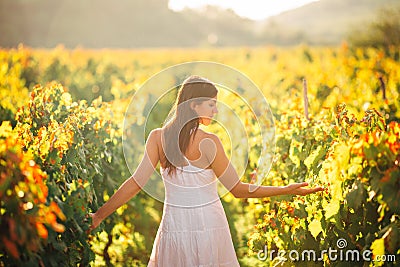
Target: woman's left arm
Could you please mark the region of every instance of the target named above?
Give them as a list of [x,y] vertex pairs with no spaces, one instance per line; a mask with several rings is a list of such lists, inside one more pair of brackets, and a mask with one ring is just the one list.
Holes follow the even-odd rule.
[[119,188],[111,197],[96,213],[92,214],[92,229],[96,228],[101,222],[103,220],[111,214],[117,209],[128,201],[140,191],[142,187],[146,184],[151,175],[154,171],[159,161],[158,145],[160,138],[160,130],[156,129],[151,132],[146,143],[146,147],[144,155],[141,162],[137,168],[134,174],[123,183]]

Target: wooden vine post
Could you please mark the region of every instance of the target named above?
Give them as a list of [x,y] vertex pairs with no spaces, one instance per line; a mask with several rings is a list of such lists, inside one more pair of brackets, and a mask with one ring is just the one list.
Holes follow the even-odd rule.
[[379,77],[380,86],[382,91],[382,99],[384,100],[388,99],[386,97],[386,86],[382,76],[381,74]]

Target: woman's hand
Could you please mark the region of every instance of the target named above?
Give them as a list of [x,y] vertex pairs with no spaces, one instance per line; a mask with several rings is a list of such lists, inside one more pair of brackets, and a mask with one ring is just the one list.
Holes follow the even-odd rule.
[[92,224],[90,228],[90,230],[93,230],[99,226],[102,220],[97,217],[96,214],[97,213],[91,213],[89,214],[92,220]]
[[285,186],[285,190],[287,190],[286,194],[291,195],[300,195],[302,196],[317,192],[322,191],[325,189],[321,187],[309,188],[303,188],[309,184],[306,182],[302,182],[304,183],[295,183]]

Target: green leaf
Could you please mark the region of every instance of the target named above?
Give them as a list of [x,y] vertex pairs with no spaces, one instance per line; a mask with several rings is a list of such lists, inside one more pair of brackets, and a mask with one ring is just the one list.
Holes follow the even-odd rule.
[[359,181],[357,181],[353,186],[353,190],[349,192],[346,196],[347,204],[348,202],[348,207],[353,209],[356,210],[358,209],[366,198],[366,193],[363,184]]
[[398,248],[399,236],[399,230],[396,224],[394,223],[390,224],[387,228],[382,230],[386,230],[386,231],[382,237],[383,240],[384,238],[385,244],[385,248],[389,253],[394,254]]

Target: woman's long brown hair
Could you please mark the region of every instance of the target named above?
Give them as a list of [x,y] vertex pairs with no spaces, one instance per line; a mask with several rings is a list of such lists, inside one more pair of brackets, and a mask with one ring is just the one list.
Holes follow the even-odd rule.
[[215,85],[210,81],[199,76],[190,76],[184,81],[179,89],[176,102],[172,110],[174,113],[172,119],[164,126],[163,137],[163,148],[166,159],[166,169],[168,170],[168,174],[175,174],[177,166],[183,166],[187,164],[184,155],[190,143],[191,136],[196,134],[199,126],[199,119],[196,113],[191,107],[191,103],[200,104],[200,103],[216,96],[218,91]]

